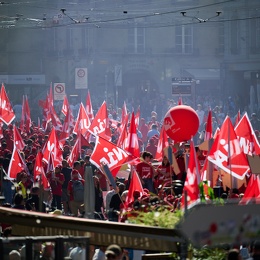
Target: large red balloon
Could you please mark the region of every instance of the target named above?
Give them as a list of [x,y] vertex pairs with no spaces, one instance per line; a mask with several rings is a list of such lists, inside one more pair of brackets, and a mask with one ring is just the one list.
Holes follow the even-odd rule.
[[181,142],[190,140],[192,136],[193,136],[197,133],[199,126],[199,119],[197,114],[195,110],[189,106],[183,105],[179,105],[170,109],[166,114],[164,120],[164,126],[167,134],[170,138],[176,142]]

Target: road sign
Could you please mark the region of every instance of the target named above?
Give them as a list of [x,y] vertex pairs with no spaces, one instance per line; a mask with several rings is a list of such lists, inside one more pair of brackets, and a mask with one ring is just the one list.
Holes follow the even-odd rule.
[[87,68],[76,68],[75,71],[75,89],[87,89],[88,87],[88,79]]
[[54,100],[63,100],[66,94],[65,91],[65,83],[54,83]]

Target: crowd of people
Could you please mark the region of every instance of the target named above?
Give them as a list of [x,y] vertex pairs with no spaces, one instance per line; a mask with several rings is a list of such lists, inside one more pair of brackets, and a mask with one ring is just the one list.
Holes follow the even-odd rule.
[[[21,154],[26,163],[27,171],[18,172],[15,181],[7,178],[8,168],[12,159],[13,144],[13,125],[4,128],[1,140],[0,155],[1,177],[1,191],[5,199],[2,206],[25,210],[67,215],[77,217],[84,217],[84,200],[85,172],[86,166],[90,166],[92,170],[94,191],[93,195],[94,209],[94,218],[101,220],[116,221],[128,221],[129,217],[135,216],[139,213],[163,207],[173,212],[181,207],[181,198],[186,176],[185,154],[189,153],[188,144],[180,146],[176,152],[176,157],[180,173],[176,173],[167,156],[163,156],[161,163],[154,161],[157,149],[162,121],[154,109],[149,116],[141,117],[137,132],[141,161],[134,166],[144,189],[142,195],[138,190],[133,191],[134,200],[130,204],[126,203],[131,178],[131,174],[126,178],[116,177],[116,190],[108,181],[104,173],[90,162],[95,143],[91,142],[81,147],[80,157],[75,160],[72,167],[68,164],[68,157],[76,140],[76,135],[72,135],[67,139],[63,148],[63,159],[61,164],[57,165],[54,169],[50,169],[48,165],[43,163],[44,171],[51,188],[44,190],[34,179],[35,161],[37,152],[42,150],[48,139],[50,131],[32,125],[29,132],[22,131],[17,124],[18,129],[26,145]],[[208,108],[213,105],[213,131],[219,128],[228,113],[235,120],[236,105],[230,97],[225,104],[220,104],[213,100],[208,100],[198,97],[196,111],[199,117],[200,127],[196,139],[197,144],[202,142]],[[110,119],[120,120],[120,113],[111,106],[108,111]],[[251,122],[255,130],[260,130],[260,121],[254,112],[251,117]],[[116,145],[119,136],[117,130],[111,128],[112,140]],[[201,151],[196,147],[198,159],[203,163],[205,157]],[[177,101],[168,100],[167,109],[175,106]],[[6,234],[4,229],[11,230],[2,223],[2,234]],[[232,197],[235,192],[231,192],[225,196]],[[226,199],[224,194],[222,198]]]

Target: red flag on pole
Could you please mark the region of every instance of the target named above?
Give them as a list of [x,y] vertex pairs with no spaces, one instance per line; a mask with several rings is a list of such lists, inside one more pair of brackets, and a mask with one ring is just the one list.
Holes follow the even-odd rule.
[[208,160],[226,172],[239,179],[243,180],[245,176],[248,172],[250,168],[249,167],[248,161],[244,153],[241,148],[231,121],[229,117],[227,116],[223,123],[218,135],[218,138],[215,139],[211,149],[208,156]]
[[42,185],[44,189],[49,189],[50,187],[50,185],[46,177],[42,163],[42,159],[43,157],[42,152],[38,151],[37,155],[36,156],[34,167],[34,182],[41,181],[40,185]]
[[10,162],[8,169],[8,178],[11,179],[16,179],[18,173],[19,173],[24,170],[27,172],[28,170],[26,164],[22,158],[16,146],[14,145],[12,156]]
[[92,122],[94,118],[94,115],[92,105],[90,94],[89,90],[87,95],[86,102],[86,112],[89,118],[90,122]]
[[11,124],[15,117],[15,115],[13,111],[12,107],[6,92],[5,89],[4,84],[2,84],[0,96],[0,119],[7,125]]
[[89,118],[85,109],[82,103],[81,102],[80,107],[78,113],[78,114],[75,125],[73,131],[74,134],[78,134],[79,132],[84,136],[86,135],[89,128],[91,124]]
[[144,195],[142,194],[144,193],[142,184],[140,179],[138,175],[134,169],[131,180],[129,187],[129,190],[126,199],[126,204],[128,205],[134,201],[134,199],[133,195],[134,191],[138,191],[140,192],[140,196]]
[[109,124],[109,120],[108,115],[106,102],[104,101],[97,113],[90,126],[89,129],[90,132],[95,135],[98,135],[108,140],[111,140],[111,133]]
[[212,113],[211,109],[209,109],[208,114],[206,126],[205,128],[205,132],[204,141],[209,140],[212,138]]
[[14,124],[13,129],[13,138],[14,144],[19,151],[22,151],[24,149],[25,145],[25,144],[18,130]]
[[140,153],[138,139],[136,129],[135,119],[134,112],[132,112],[131,122],[130,124],[128,136],[128,144],[126,148],[126,150],[134,156],[138,158],[140,157]]
[[[162,161],[164,154],[164,149],[169,146],[168,138],[166,132],[164,128],[164,126],[162,126],[159,139],[157,147],[157,150],[155,155],[155,159],[159,161]],[[169,159],[170,161],[170,158]]]

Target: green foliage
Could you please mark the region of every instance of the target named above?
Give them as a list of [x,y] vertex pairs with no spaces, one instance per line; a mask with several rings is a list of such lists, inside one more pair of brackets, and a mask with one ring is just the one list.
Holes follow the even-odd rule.
[[204,247],[206,248],[198,249],[194,249],[193,247],[193,259],[202,260],[202,259],[213,260],[224,260],[226,256],[226,251],[222,249],[216,248],[212,248]]
[[172,212],[166,208],[164,207],[160,207],[155,210],[157,211],[142,212],[138,212],[138,215],[134,217],[128,217],[128,221],[131,223],[150,226],[155,226],[172,229],[173,228],[177,225],[183,216],[183,212],[179,211]]

